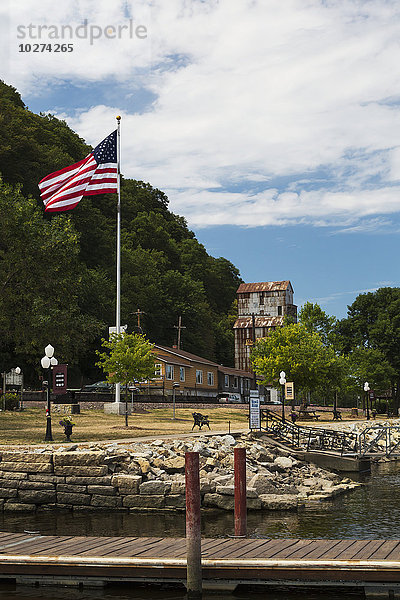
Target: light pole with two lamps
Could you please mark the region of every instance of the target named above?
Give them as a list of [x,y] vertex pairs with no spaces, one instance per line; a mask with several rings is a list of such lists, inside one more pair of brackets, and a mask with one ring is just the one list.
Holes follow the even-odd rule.
[[52,435],[51,422],[50,392],[51,378],[51,367],[57,365],[58,363],[57,359],[54,356],[54,349],[49,343],[45,349],[45,355],[41,360],[41,365],[43,369],[47,370],[47,382],[42,382],[47,384],[47,397],[46,420],[46,428],[45,441],[53,441]]
[[370,389],[369,384],[370,383],[366,382],[364,384],[364,390],[366,394],[366,416],[367,420],[370,420],[369,403],[369,393]]
[[285,391],[286,377],[286,373],[283,371],[280,372],[280,376],[279,383],[281,384],[282,388],[282,422],[285,422]]

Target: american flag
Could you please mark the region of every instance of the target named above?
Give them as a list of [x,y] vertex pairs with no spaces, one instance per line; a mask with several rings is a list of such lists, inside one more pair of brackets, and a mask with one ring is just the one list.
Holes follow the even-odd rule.
[[73,209],[84,196],[117,192],[117,129],[106,138],[84,159],[70,166],[50,174],[41,180],[38,185],[41,191],[41,197],[45,206],[45,212],[67,211]]

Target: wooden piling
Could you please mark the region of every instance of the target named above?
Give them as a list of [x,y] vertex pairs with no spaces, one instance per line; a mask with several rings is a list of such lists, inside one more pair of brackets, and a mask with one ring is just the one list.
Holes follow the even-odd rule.
[[186,506],[186,538],[187,560],[187,589],[188,599],[200,598],[202,594],[201,548],[201,520],[200,509],[201,503],[200,488],[199,465],[199,452],[185,452],[185,459]]
[[234,522],[235,536],[245,537],[247,534],[247,523],[246,476],[246,448],[235,448],[234,451]]

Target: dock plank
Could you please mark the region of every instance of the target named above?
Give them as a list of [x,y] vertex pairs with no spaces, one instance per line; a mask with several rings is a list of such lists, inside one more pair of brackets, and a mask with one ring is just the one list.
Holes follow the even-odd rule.
[[339,553],[334,559],[340,560],[344,560],[348,559],[350,560],[368,545],[371,540],[354,540],[352,544],[346,549]]
[[[386,559],[384,560],[400,560],[400,541],[397,541],[397,544],[392,546],[394,547],[388,552],[384,558]],[[387,543],[386,548],[387,549],[388,548],[388,544]]]
[[324,557],[328,560],[333,560],[337,559],[337,558],[341,552],[347,549],[354,543],[354,539],[347,539],[343,540],[340,540],[338,544],[331,548],[326,549]]
[[272,540],[264,544],[258,544],[251,552],[247,554],[247,558],[260,558],[269,559],[276,558],[280,552],[284,550],[288,547],[294,544],[294,542],[299,540],[288,540],[280,539],[278,540]]
[[299,552],[297,558],[303,558],[307,560],[316,560],[321,558],[325,553],[328,550],[334,551],[334,549],[340,542],[340,540],[314,540],[314,542],[308,546],[305,547],[303,552]]
[[[203,577],[207,580],[260,582],[306,582],[316,586],[329,581],[342,586],[353,586],[355,582],[363,586],[365,582],[382,583],[400,587],[400,540],[348,540],[338,539],[204,538],[202,544]],[[107,536],[38,536],[26,534],[4,534],[0,533],[0,548],[3,542],[4,549],[0,556],[0,570],[2,577],[38,577],[55,579],[76,578],[78,582],[95,579],[105,582],[114,580],[129,581],[181,581],[184,585],[186,578],[186,538]]]

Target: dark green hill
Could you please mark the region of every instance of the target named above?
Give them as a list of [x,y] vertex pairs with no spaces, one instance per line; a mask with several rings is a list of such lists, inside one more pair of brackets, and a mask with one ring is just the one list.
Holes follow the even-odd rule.
[[[94,378],[95,350],[115,320],[115,195],[101,195],[83,199],[75,210],[49,217],[44,212],[37,186],[38,181],[47,174],[82,159],[92,149],[62,121],[52,116],[35,114],[28,110],[15,89],[0,81],[0,170],[3,180],[0,190],[0,282],[0,329],[5,333],[0,339],[0,366],[4,371],[18,362],[36,367],[46,344],[51,341],[61,359],[77,366],[82,374]],[[241,279],[235,266],[225,259],[210,256],[188,228],[185,219],[169,211],[167,198],[163,192],[144,182],[126,179],[121,185],[122,219],[122,284],[121,319],[130,331],[135,329],[137,308],[143,310],[142,327],[149,340],[172,346],[176,338],[176,325],[180,315],[186,328],[182,335],[182,348],[228,365],[233,363],[232,305]]]

